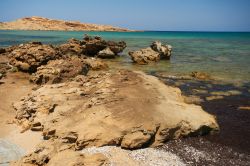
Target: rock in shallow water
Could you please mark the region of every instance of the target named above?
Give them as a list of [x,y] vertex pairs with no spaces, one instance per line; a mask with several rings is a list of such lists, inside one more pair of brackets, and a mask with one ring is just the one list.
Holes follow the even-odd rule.
[[156,62],[160,60],[160,54],[152,49],[153,48],[147,47],[149,48],[142,49],[138,51],[133,51],[129,52],[130,57],[131,57],[133,62],[140,64],[147,64],[151,62]]
[[172,50],[172,46],[170,45],[162,45],[162,43],[158,41],[156,41],[152,43],[150,47],[155,51],[159,53],[160,53],[161,59],[165,59],[169,60],[171,55]]
[[103,40],[101,37],[97,36],[93,37],[86,35],[85,36],[83,41],[82,41],[85,46],[84,53],[84,54],[92,56],[94,56],[96,55],[101,51],[108,48],[112,51],[110,52],[109,50],[109,53],[113,52],[116,55],[121,52],[126,48],[126,43],[123,41],[119,42],[109,41]]
[[140,64],[147,64],[151,62],[156,62],[160,60],[161,59],[165,59],[169,60],[171,55],[172,50],[172,46],[168,45],[162,45],[162,43],[158,41],[156,41],[152,43],[150,47],[136,51],[130,51],[129,54],[133,62]]
[[67,55],[71,56],[72,55],[83,55],[83,54],[85,47],[82,43],[82,41],[72,38],[73,39],[71,39],[66,43],[59,45],[57,48],[61,55],[65,55],[63,56]]
[[102,58],[115,58],[115,56],[114,51],[113,53],[109,47],[108,47],[103,50],[99,51],[99,54],[98,52],[97,57]]

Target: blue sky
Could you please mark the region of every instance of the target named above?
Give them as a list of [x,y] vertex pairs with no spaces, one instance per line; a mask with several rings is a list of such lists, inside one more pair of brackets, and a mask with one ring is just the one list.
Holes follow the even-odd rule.
[[10,21],[19,18],[29,16],[41,16],[50,18],[72,20],[78,20],[84,22],[103,24],[109,24],[122,27],[141,30],[157,30],[180,31],[250,31],[250,0],[0,0],[0,21]]

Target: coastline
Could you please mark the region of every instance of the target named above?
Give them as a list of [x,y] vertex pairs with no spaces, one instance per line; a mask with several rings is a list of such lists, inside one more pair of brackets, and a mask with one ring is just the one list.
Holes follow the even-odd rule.
[[18,19],[14,21],[8,22],[0,22],[0,29],[3,30],[43,30],[45,31],[50,30],[48,31],[54,30],[58,30],[73,31],[77,30],[86,31],[113,31],[111,32],[120,31],[127,31],[125,32],[134,31],[129,29],[117,27],[109,25],[105,25],[86,23],[82,23],[78,21],[68,21],[52,19],[37,16],[33,16],[31,17],[27,17]]
[[[218,134],[210,136],[183,138],[184,139],[170,141],[161,147],[159,147],[159,152],[156,148],[157,153],[164,155],[168,155],[164,153],[169,153],[179,158],[179,165],[182,163],[188,165],[203,165],[216,164],[219,162],[221,166],[230,164],[245,165],[249,164],[250,158],[249,143],[246,138],[247,130],[250,126],[246,126],[248,117],[246,112],[250,110],[245,110],[241,113],[244,119],[235,120],[235,116],[239,116],[237,104],[238,96],[233,95],[230,100],[226,99],[222,99],[219,104],[208,104],[212,106],[207,106],[206,101],[203,105],[208,108],[204,109],[219,117],[220,126],[223,130]],[[5,139],[21,148],[19,152],[25,151],[25,153],[32,151],[39,142],[33,140],[39,140],[40,133],[29,132],[24,134],[19,134],[20,130],[14,125],[6,125],[11,132],[6,133],[1,139]],[[191,82],[193,83],[191,90],[196,89],[198,91],[201,86],[211,85],[211,82],[207,83],[201,80],[191,79],[181,79],[178,81],[172,78],[177,78],[179,77],[169,76],[155,75],[169,86],[179,87],[181,81],[182,83],[181,92],[186,96],[188,92],[185,87],[189,87]],[[119,155],[125,155],[126,151],[123,152],[118,149],[111,147],[111,149],[103,147],[104,150],[98,148],[91,153],[99,152],[105,154],[105,153],[109,154],[111,161],[117,164],[118,160],[123,161],[125,158]],[[197,100],[193,95],[185,102],[197,104]],[[229,110],[222,110],[225,109],[224,103],[230,102],[230,106],[229,106],[231,116],[227,113],[224,112]],[[236,128],[227,125],[233,121],[235,126],[243,126],[242,122],[245,118],[245,124],[243,129],[242,127]],[[149,151],[146,150],[143,154],[137,154],[137,156],[144,155],[156,155]],[[130,162],[134,164],[136,163],[136,158],[126,158],[131,160]],[[240,100],[245,99],[245,104],[249,104],[247,96],[240,99]],[[222,90],[229,86],[226,85],[221,85]],[[215,87],[214,91],[219,91],[221,90]],[[226,114],[226,117],[221,120],[220,116],[224,117]],[[32,140],[32,144],[26,140]],[[202,82],[195,85],[195,82]],[[239,137],[241,133],[245,134]],[[212,145],[214,148],[210,149]],[[89,153],[88,149],[85,150]]]
[[[59,158],[61,154],[76,155],[83,147],[84,155],[88,156],[87,152],[92,151],[87,148],[93,146],[95,154],[100,152],[105,156],[98,156],[98,161],[106,162],[105,155],[112,156],[116,159],[126,160],[116,156],[115,151],[119,154],[134,155],[127,151],[123,151],[113,147],[105,147],[105,145],[118,145],[131,148],[155,145],[158,146],[157,141],[163,141],[164,145],[152,151],[148,148],[143,151],[134,151],[136,156],[144,157],[148,155],[155,157],[150,161],[173,162],[177,165],[206,165],[219,163],[223,165],[234,164],[244,165],[249,163],[248,134],[240,135],[248,132],[249,126],[248,106],[249,106],[249,85],[238,86],[229,84],[224,84],[219,80],[207,78],[194,78],[185,76],[165,75],[160,72],[152,72],[150,76],[140,72],[125,70],[120,67],[114,68],[110,64],[111,70],[101,68],[103,72],[92,71],[88,74],[72,80],[73,75],[63,75],[59,81],[67,81],[64,83],[51,85],[47,82],[36,82],[30,83],[29,80],[35,80],[40,77],[38,71],[23,65],[21,70],[30,70],[33,75],[21,72],[7,73],[7,77],[3,79],[0,88],[3,93],[1,101],[5,101],[6,105],[2,105],[3,118],[9,119],[14,117],[12,106],[13,102],[20,101],[21,105],[17,104],[15,108],[18,112],[15,118],[24,117],[24,122],[31,121],[31,126],[20,123],[25,127],[23,131],[29,129],[36,130],[20,134],[15,126],[8,128],[3,122],[0,127],[3,132],[7,129],[4,137],[26,150],[33,151],[35,146],[39,143],[49,149],[55,146],[61,146],[61,138],[63,143],[58,152]],[[52,64],[45,65],[40,70],[49,71],[58,64],[73,63],[73,67],[85,67],[80,64],[86,60],[102,63],[94,58],[75,56],[63,57],[65,55],[72,55],[71,48],[79,43],[76,38],[56,49],[49,45],[44,45],[38,42],[33,42],[13,48],[18,51],[11,51],[12,58],[18,57],[20,52],[30,50],[28,55],[33,52],[37,56],[46,56],[43,52],[46,48],[55,57],[59,53],[64,55],[56,60],[51,59]],[[134,131],[120,137],[110,134],[99,137],[110,127],[103,127],[108,124],[116,125],[115,134],[120,134],[118,129],[122,129],[121,133],[126,133],[129,129],[118,128],[125,124],[135,128],[142,125],[137,123],[142,123],[151,126],[151,120],[163,123],[169,122],[162,127],[158,126],[154,130],[149,129],[137,130],[138,134],[133,135]],[[175,141],[167,140],[182,137],[178,133],[184,134],[183,137],[207,134],[207,129],[202,127],[197,131],[197,123],[204,123],[217,130],[213,120],[214,116],[209,116],[209,113],[216,116],[222,132],[211,136],[185,138]],[[181,122],[173,129],[181,132],[175,132],[176,135],[162,136],[167,130],[163,128],[174,124],[183,118],[192,122]],[[83,130],[91,133],[90,138],[79,137],[73,133],[80,133],[86,122],[90,125]],[[128,142],[138,136],[139,143],[122,143],[121,139],[127,138]],[[169,104],[175,111],[180,111],[177,116],[170,116],[166,111],[170,111]],[[43,98],[57,103],[50,103],[54,106],[47,111],[48,103],[43,103]],[[98,125],[101,120],[102,127],[97,129],[97,135],[91,132],[96,130],[89,127]],[[64,124],[69,130],[73,123],[73,131],[68,135],[64,133]],[[39,110],[48,113],[48,120],[39,114]],[[56,128],[55,130],[43,128],[46,123]],[[187,115],[183,108],[194,112],[193,116]],[[30,118],[26,119],[27,113],[22,111],[30,110],[29,106],[31,106]],[[124,49],[124,42],[117,43],[117,47]],[[83,108],[79,101],[86,103],[85,99],[90,102]],[[50,141],[41,141],[41,129],[43,133],[43,138]],[[95,146],[104,146],[105,151],[101,148],[95,149]],[[90,42],[89,37],[85,37],[84,42]],[[3,54],[3,64],[8,64]],[[25,57],[24,61],[30,62],[31,58]],[[211,149],[211,145],[217,149],[216,153]],[[94,41],[103,40],[97,36]],[[164,160],[157,159],[157,155],[161,156]],[[69,68],[69,72],[79,70]],[[93,115],[98,124],[93,123]],[[80,126],[76,127],[75,121],[79,122]],[[50,162],[59,162],[58,158]],[[78,110],[78,115],[71,114]],[[145,132],[141,138],[140,134],[141,131]],[[85,121],[82,125],[81,115]],[[91,91],[86,87],[93,86]],[[58,154],[47,154],[53,157]],[[59,105],[59,110],[53,111]],[[39,162],[39,156],[34,160]],[[32,48],[44,47],[37,50]],[[51,78],[51,74],[44,81]],[[184,125],[183,129],[177,126]],[[53,51],[61,49],[58,53]],[[65,67],[58,66],[60,70]],[[153,109],[152,115],[148,114]],[[39,122],[34,122],[34,117]],[[35,141],[30,144],[30,139]],[[120,93],[114,92],[120,89]],[[204,114],[202,110],[209,112]],[[191,135],[187,133],[193,130]],[[67,119],[63,118],[66,113]],[[90,156],[91,160],[96,157]],[[109,46],[114,49],[113,44]],[[20,99],[23,94],[25,98]],[[72,102],[74,107],[70,108]],[[125,110],[118,113],[118,110]],[[109,140],[113,135],[114,139]],[[35,151],[31,156],[36,155]],[[39,77],[34,77],[37,73]],[[39,85],[40,83],[49,85]],[[64,96],[68,96],[66,101]],[[62,120],[53,119],[55,117]],[[29,161],[29,156],[25,156]],[[35,107],[36,112],[32,111]],[[132,156],[131,161],[135,159]],[[76,60],[80,59],[81,63]],[[78,51],[78,47],[74,47]],[[97,91],[92,89],[100,89]]]

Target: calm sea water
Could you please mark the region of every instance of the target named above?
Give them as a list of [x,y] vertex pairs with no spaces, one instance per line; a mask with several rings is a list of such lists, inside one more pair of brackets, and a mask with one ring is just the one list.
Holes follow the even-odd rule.
[[[85,33],[92,35],[97,35],[101,36],[105,39],[118,41],[123,40],[127,43],[127,47],[120,57],[114,60],[119,67],[142,70],[149,72],[166,72],[175,75],[189,74],[193,71],[201,71],[206,72],[217,78],[232,82],[250,82],[250,33],[226,33],[204,32],[74,32],[52,31],[0,31],[0,47],[5,47],[30,41],[42,41],[43,43],[56,44],[62,43],[71,38],[81,39]],[[127,54],[129,50],[134,50],[146,47],[148,47],[155,39],[173,46],[173,53],[170,61],[162,61],[151,65],[141,66],[132,64],[130,59]]]

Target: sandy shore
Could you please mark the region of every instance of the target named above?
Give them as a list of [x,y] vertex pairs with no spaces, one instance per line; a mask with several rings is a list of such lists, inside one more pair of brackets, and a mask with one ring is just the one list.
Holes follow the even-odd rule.
[[24,73],[9,73],[8,76],[0,81],[0,102],[1,100],[0,109],[0,114],[1,118],[0,125],[0,151],[1,157],[0,163],[7,163],[11,160],[17,160],[22,156],[34,150],[35,146],[41,141],[41,134],[29,131],[24,133],[20,133],[20,129],[16,124],[12,124],[15,114],[12,104],[14,102],[21,99],[23,96],[28,94],[32,89],[35,85],[30,84],[28,78],[29,75]]

